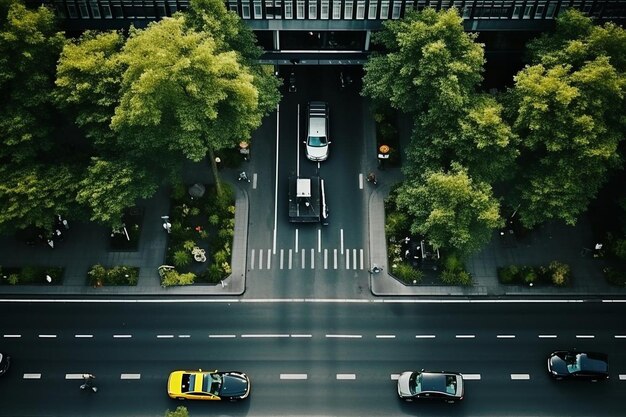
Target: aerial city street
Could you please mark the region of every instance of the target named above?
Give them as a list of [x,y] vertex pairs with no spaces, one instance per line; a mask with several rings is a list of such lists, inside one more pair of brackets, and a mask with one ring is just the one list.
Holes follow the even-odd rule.
[[[412,54],[369,36],[381,29],[383,9],[397,23],[406,15],[415,34],[430,30],[407,9],[421,10],[437,2],[367,2],[320,2],[306,3],[307,18],[299,21],[305,2],[253,2],[234,1],[198,0],[129,11],[100,0],[89,7],[65,0],[49,4],[70,39],[55,64],[73,83],[57,75],[55,99],[60,113],[77,110],[62,100],[95,113],[64,119],[62,137],[78,137],[89,145],[64,142],[53,154],[73,153],[87,161],[71,200],[31,179],[9,172],[47,152],[46,147],[19,155],[9,133],[2,136],[0,203],[6,217],[0,216],[0,417],[172,417],[227,416],[265,417],[474,416],[497,417],[623,416],[626,387],[626,288],[626,237],[626,214],[623,174],[600,170],[608,179],[575,196],[570,183],[559,184],[570,168],[565,162],[537,193],[572,192],[571,213],[550,201],[542,213],[532,192],[516,197],[515,174],[532,186],[544,180],[524,171],[530,155],[542,155],[542,173],[553,170],[547,155],[560,144],[523,145],[537,139],[523,121],[524,111],[512,118],[511,102],[523,107],[535,86],[547,95],[528,107],[560,105],[572,112],[601,108],[605,102],[580,99],[586,80],[624,109],[626,82],[626,63],[610,56],[606,32],[593,38],[605,53],[575,75],[580,91],[568,84],[568,71],[528,69],[525,44],[544,31],[554,31],[554,19],[571,4],[600,20],[615,15],[615,49],[626,46],[626,8],[584,9],[588,2],[506,2],[496,22],[461,0],[458,15],[437,15],[437,29],[454,17],[486,44],[484,61],[467,52],[468,65],[449,78],[437,71],[441,67],[460,69],[450,56],[466,48],[462,25],[422,48],[411,36],[421,54],[443,51],[397,72],[390,66]],[[229,54],[242,38],[201,40],[196,24],[209,31],[240,17],[254,31],[263,54]],[[606,112],[601,130],[611,137],[597,153],[614,153],[610,167],[623,167],[625,121]],[[380,107],[382,99],[393,112],[394,142],[384,142]],[[597,221],[607,194],[620,195],[623,208]],[[137,30],[99,38],[85,29],[123,28],[135,23]],[[423,185],[434,183],[466,194],[459,204],[436,205],[458,197]],[[144,130],[157,137],[161,128],[175,139],[133,144]],[[2,6],[2,22],[20,22],[21,6]],[[109,156],[118,163],[94,185],[91,176]],[[172,45],[201,53],[169,64]],[[380,85],[401,79],[411,72],[413,85],[406,91]],[[550,42],[544,39],[532,53],[545,55],[541,65],[551,66]],[[227,114],[214,131],[197,120]],[[82,70],[101,79],[102,84],[78,83]],[[597,237],[600,220],[613,226],[605,241]],[[205,110],[188,97],[204,97],[216,107]],[[163,111],[183,101],[189,114]],[[9,29],[1,29],[0,46],[10,45]],[[436,80],[441,96],[430,95],[428,80]],[[386,60],[367,64],[372,49]],[[233,107],[217,102],[241,93]],[[160,34],[147,20],[170,25]],[[474,57],[482,73],[470,81]],[[173,35],[169,47],[149,49]],[[571,14],[571,20],[583,26],[582,14]],[[582,100],[573,111],[562,102]],[[595,78],[615,80],[609,89]],[[176,10],[190,13],[184,25]],[[0,79],[0,92],[13,91]],[[68,71],[67,59],[80,61]],[[115,82],[110,74],[127,71]],[[195,85],[194,76],[211,81]],[[143,45],[139,38],[155,30]],[[579,158],[581,170],[592,169]]]

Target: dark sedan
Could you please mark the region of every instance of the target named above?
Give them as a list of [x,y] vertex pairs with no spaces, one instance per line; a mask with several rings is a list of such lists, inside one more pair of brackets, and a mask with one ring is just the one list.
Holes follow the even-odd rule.
[[608,379],[609,375],[608,370],[608,356],[602,353],[592,352],[562,351],[555,351],[548,357],[548,371],[551,376],[556,379],[585,379],[594,381]]

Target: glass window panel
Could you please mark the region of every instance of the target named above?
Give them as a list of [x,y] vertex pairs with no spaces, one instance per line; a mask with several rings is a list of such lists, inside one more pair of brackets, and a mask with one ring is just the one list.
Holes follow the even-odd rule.
[[333,19],[341,19],[341,3],[340,3],[337,1],[333,1]]
[[86,19],[90,18],[89,12],[88,11],[87,4],[83,1],[79,1],[78,3],[80,15],[81,15],[81,18]]
[[395,1],[392,8],[392,19],[398,19],[400,16],[401,8],[401,4],[399,1]]
[[322,0],[321,5],[321,16],[320,14],[321,19],[328,19],[329,17],[329,1],[327,0]]
[[545,6],[543,5],[538,5],[536,9],[534,17],[537,19],[543,18],[542,17],[542,16]]
[[291,1],[287,1],[285,4],[285,19],[293,19],[293,6]]
[[297,19],[304,19],[305,9],[305,4],[303,0],[299,0],[297,1],[296,10],[296,15]]
[[245,19],[250,19],[250,4],[246,2],[243,2],[242,5],[242,18]]
[[255,19],[261,19],[262,17],[262,12],[261,1],[254,1],[253,4],[253,14]]
[[347,0],[344,5],[344,19],[352,19],[353,17],[353,1],[351,0]]
[[99,8],[97,3],[93,1],[90,2],[90,7],[92,15],[94,19],[101,19],[100,9]]
[[523,18],[526,19],[530,18],[530,15],[532,10],[532,6],[528,5],[524,8],[524,11]]
[[551,4],[548,4],[546,12],[546,18],[553,18],[555,13],[556,7],[557,6],[553,3],[549,3]]
[[521,11],[521,7],[520,5],[516,5],[515,7],[514,5],[513,15],[512,13],[512,18],[519,18]]
[[69,17],[74,19],[78,17],[77,13],[77,9],[75,5],[76,4],[70,3],[67,4],[67,9]]
[[229,10],[234,12],[238,14],[238,7],[237,3],[233,1],[229,1],[228,6]]
[[67,14],[66,9],[64,2],[59,2],[58,0],[55,4],[56,15],[60,18],[64,19],[67,18]]
[[368,19],[375,19],[377,18],[376,13],[377,15],[377,2],[374,0],[372,0],[369,5],[368,15]]
[[365,1],[357,1],[356,19],[364,19],[365,17]]
[[176,13],[174,12],[178,11],[178,5],[176,1],[177,0],[169,0],[167,1],[169,10],[171,14]]
[[145,18],[145,11],[143,5],[143,1],[141,0],[135,0],[133,1],[134,5],[134,9],[136,18],[140,18],[141,19]]
[[472,8],[470,7],[464,7],[463,10],[463,18],[465,19],[469,19],[471,15]]
[[387,1],[381,1],[380,14],[380,19],[388,19],[389,15],[389,2]]
[[119,19],[123,19],[124,17],[122,6],[120,1],[116,1],[112,1],[111,4],[113,14],[115,18]]
[[313,1],[310,0],[309,5],[309,19],[317,19],[317,5],[316,1],[312,0]]

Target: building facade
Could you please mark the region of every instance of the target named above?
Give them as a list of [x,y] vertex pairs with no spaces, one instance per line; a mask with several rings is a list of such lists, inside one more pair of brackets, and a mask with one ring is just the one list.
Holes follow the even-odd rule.
[[[255,33],[260,44],[265,50],[264,60],[277,64],[293,62],[312,63],[362,63],[370,48],[370,37],[372,32],[380,29],[382,22],[389,19],[401,19],[408,10],[420,10],[426,7],[441,9],[456,7],[462,16],[466,30],[481,32],[540,31],[551,27],[556,17],[569,8],[575,8],[600,21],[610,20],[622,23],[626,21],[626,0],[379,0],[226,0],[227,7],[239,15]],[[189,5],[189,0],[44,0],[55,12],[62,21],[66,30],[77,31],[88,29],[117,29],[131,26],[142,27],[153,21],[187,9]],[[42,3],[28,0],[34,6]]]

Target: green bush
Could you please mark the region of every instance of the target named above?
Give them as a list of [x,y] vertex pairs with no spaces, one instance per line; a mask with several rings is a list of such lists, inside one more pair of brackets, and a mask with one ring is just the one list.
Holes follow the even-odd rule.
[[184,250],[178,250],[174,253],[173,260],[174,265],[179,268],[182,268],[189,265],[192,261],[192,257],[191,253],[187,250],[182,249]]
[[472,281],[471,274],[464,270],[443,270],[441,276],[441,280],[444,284],[449,285],[457,285],[468,286],[472,285]]
[[90,284],[94,286],[99,286],[104,285],[107,277],[107,271],[101,264],[96,264],[88,271],[88,275],[90,278]]
[[556,286],[560,287],[567,286],[569,283],[571,274],[569,265],[561,263],[557,261],[553,261],[549,264],[548,269],[551,279],[551,283]]
[[13,274],[9,274],[7,279],[9,283],[9,284],[14,285],[18,284],[20,280],[20,276],[16,273],[11,273]]
[[218,283],[223,279],[227,277],[219,266],[215,264],[211,264],[198,278],[206,282],[211,283]]
[[608,283],[615,286],[626,287],[626,269],[609,266],[609,267],[604,268],[603,272]]
[[612,247],[612,251],[615,256],[620,259],[625,260],[626,260],[626,239],[618,239],[613,243]]
[[520,269],[520,271],[519,275],[521,282],[522,282],[526,284],[532,284],[536,283],[538,277],[537,273],[533,267],[529,266],[525,266]]
[[43,277],[41,269],[37,267],[31,266],[26,266],[21,269],[20,274],[20,281],[27,283],[44,282]]
[[187,273],[181,274],[174,270],[165,271],[163,278],[160,284],[165,287],[173,286],[186,285],[190,285],[194,283],[196,276],[192,273]]
[[137,285],[138,280],[139,268],[126,266],[118,266],[108,269],[99,264],[92,266],[88,273],[90,284],[94,286],[102,286],[109,285],[113,286],[126,285]]
[[456,253],[449,253],[448,255],[444,256],[443,263],[444,269],[446,270],[453,271],[457,271],[465,269],[463,263],[459,257]]
[[423,278],[423,272],[415,268],[410,264],[406,262],[402,262],[395,265],[392,269],[392,274],[401,281],[406,284],[412,285],[417,284],[421,282]]
[[515,265],[508,265],[508,266],[497,268],[497,272],[499,280],[502,284],[512,284],[518,281],[519,268]]
[[217,214],[213,214],[209,216],[208,219],[209,224],[214,225],[212,226],[217,226],[218,223],[219,225],[220,218]]
[[410,221],[407,215],[403,212],[393,211],[386,214],[385,234],[389,237],[401,237],[401,235],[406,234],[410,227]]
[[194,250],[192,249],[197,246],[196,242],[192,240],[188,240],[183,243],[183,248],[188,251]]

